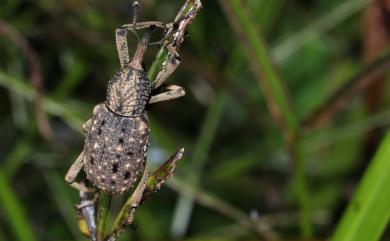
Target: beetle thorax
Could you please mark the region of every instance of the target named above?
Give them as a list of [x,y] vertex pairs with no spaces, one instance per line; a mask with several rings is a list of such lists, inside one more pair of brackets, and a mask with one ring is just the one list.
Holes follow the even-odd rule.
[[134,69],[130,67],[124,67],[109,81],[106,100],[106,106],[112,111],[117,114],[124,116],[140,116],[144,113],[146,105],[149,99],[151,91],[151,84],[147,77],[146,73],[143,71]]

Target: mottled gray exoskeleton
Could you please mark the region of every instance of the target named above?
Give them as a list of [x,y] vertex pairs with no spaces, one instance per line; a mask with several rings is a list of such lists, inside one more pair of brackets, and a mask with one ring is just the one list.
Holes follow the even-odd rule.
[[[150,132],[149,123],[145,108],[152,103],[174,99],[185,95],[184,89],[178,86],[172,85],[161,87],[166,79],[172,74],[181,61],[176,51],[169,51],[169,62],[165,62],[153,83],[148,80],[147,75],[142,66],[143,57],[147,49],[153,29],[157,27],[169,30],[173,25],[156,22],[144,22],[123,25],[116,30],[116,42],[121,68],[109,82],[107,92],[106,101],[95,106],[92,117],[82,126],[86,136],[84,149],[68,171],[64,179],[74,187],[82,191],[91,191],[84,185],[74,180],[83,168],[87,178],[95,187],[112,194],[119,194],[125,192],[136,182],[139,172],[144,172],[142,180],[146,181],[148,173],[146,165],[146,155],[149,143],[149,136]],[[127,44],[127,32],[145,28],[148,29],[144,36],[140,39],[132,60],[130,61]],[[174,156],[180,160],[184,149],[180,149]],[[141,183],[141,193],[145,187],[145,183]],[[157,89],[162,91],[157,94],[153,94]]]

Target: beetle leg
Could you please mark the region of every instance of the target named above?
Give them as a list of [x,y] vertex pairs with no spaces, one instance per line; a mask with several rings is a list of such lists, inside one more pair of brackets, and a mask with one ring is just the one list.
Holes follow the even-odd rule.
[[133,223],[135,212],[138,207],[139,206],[142,199],[143,194],[146,187],[149,176],[149,173],[148,168],[146,163],[142,178],[137,187],[131,196],[131,197],[127,206],[127,211],[126,209],[127,214],[125,218],[126,218],[126,224],[129,225]]
[[127,43],[127,30],[125,29],[119,28],[117,29],[116,30],[116,42],[117,50],[121,66],[121,67],[125,67],[123,66],[130,61],[130,60]]
[[83,132],[85,133],[89,132],[88,131],[91,127],[91,119],[87,120],[82,126]]
[[153,83],[152,89],[156,89],[161,86],[176,69],[179,66],[180,62],[180,57],[176,50],[171,46],[167,44],[166,48],[168,49],[168,54],[167,58],[163,63],[161,69],[157,74],[155,81]]
[[130,59],[127,42],[127,32],[130,31],[134,32],[139,29],[143,29],[148,28],[152,26],[155,26],[160,28],[165,29],[169,28],[170,24],[166,24],[162,22],[154,21],[150,21],[148,22],[144,22],[129,24],[122,25],[122,26],[116,29],[116,42],[117,50],[120,61],[122,67],[127,63],[131,60]]
[[[146,188],[149,176],[149,173],[148,168],[146,163],[145,165],[144,172],[141,180],[133,193],[130,197],[126,202],[123,208],[123,213],[124,214],[117,218],[121,218],[119,219],[120,225],[117,225],[110,235],[106,240],[110,241],[112,240],[116,240],[116,239],[123,230],[126,227],[133,224],[134,219],[136,210],[140,204],[142,200],[143,195]],[[122,213],[122,209],[121,212],[119,213]]]
[[171,23],[166,23],[158,21],[147,21],[143,22],[139,22],[135,23],[127,24],[122,25],[120,28],[129,30],[130,31],[141,29],[145,29],[150,27],[153,26],[163,29],[168,29],[173,24]]
[[73,183],[75,180],[77,176],[81,170],[83,166],[84,152],[81,152],[77,159],[76,160],[72,165],[68,171],[65,177],[66,182],[71,183]]
[[175,85],[169,85],[165,87],[164,88],[163,92],[150,97],[149,104],[150,104],[158,102],[171,100],[174,99],[181,97],[185,95],[185,91],[182,87]]
[[77,176],[80,172],[83,166],[84,154],[82,151],[76,160],[72,165],[65,176],[65,181],[69,183],[71,186],[80,191],[87,192],[93,192],[94,190],[87,187],[86,186],[86,185],[81,183],[75,182],[75,180]]
[[[83,125],[82,128],[84,132],[85,133],[86,133],[90,130],[92,125],[91,120],[92,119],[88,119]],[[104,104],[97,104],[99,105],[95,105],[93,109],[93,113],[94,115],[98,113],[98,111],[103,107],[102,105]]]
[[94,106],[93,110],[93,114],[97,114],[100,108],[103,108],[101,107],[105,104],[98,104]]

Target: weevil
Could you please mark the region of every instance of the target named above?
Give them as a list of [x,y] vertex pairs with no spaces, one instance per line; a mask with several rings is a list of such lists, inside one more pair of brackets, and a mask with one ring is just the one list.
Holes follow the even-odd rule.
[[[163,84],[174,71],[180,63],[180,57],[176,51],[168,47],[168,61],[164,62],[153,83],[149,81],[147,74],[142,65],[143,57],[148,48],[152,32],[156,28],[162,28],[167,33],[171,32],[175,24],[167,24],[160,22],[137,22],[123,25],[116,30],[116,45],[121,67],[119,71],[112,77],[108,84],[106,99],[104,103],[99,104],[94,107],[92,117],[82,126],[86,137],[83,150],[66,174],[65,179],[70,185],[81,191],[92,191],[85,184],[75,181],[82,168],[86,174],[86,178],[97,188],[110,194],[120,194],[130,189],[137,180],[139,173],[143,171],[143,177],[137,188],[140,196],[145,188],[148,174],[146,158],[150,135],[150,128],[146,108],[153,103],[170,100],[184,96],[185,92],[182,87],[174,85],[163,86]],[[139,29],[148,29],[139,41],[135,53],[130,61],[127,43],[127,35],[128,31],[134,32]],[[173,155],[177,160],[181,158],[184,151],[183,147]]]

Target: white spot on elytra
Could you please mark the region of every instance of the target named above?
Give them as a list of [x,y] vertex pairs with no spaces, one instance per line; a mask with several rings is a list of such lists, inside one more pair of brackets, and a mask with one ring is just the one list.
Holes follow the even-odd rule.
[[99,144],[96,142],[95,141],[94,147],[95,149],[99,148]]
[[130,163],[127,163],[125,166],[125,168],[129,168],[130,167]]

